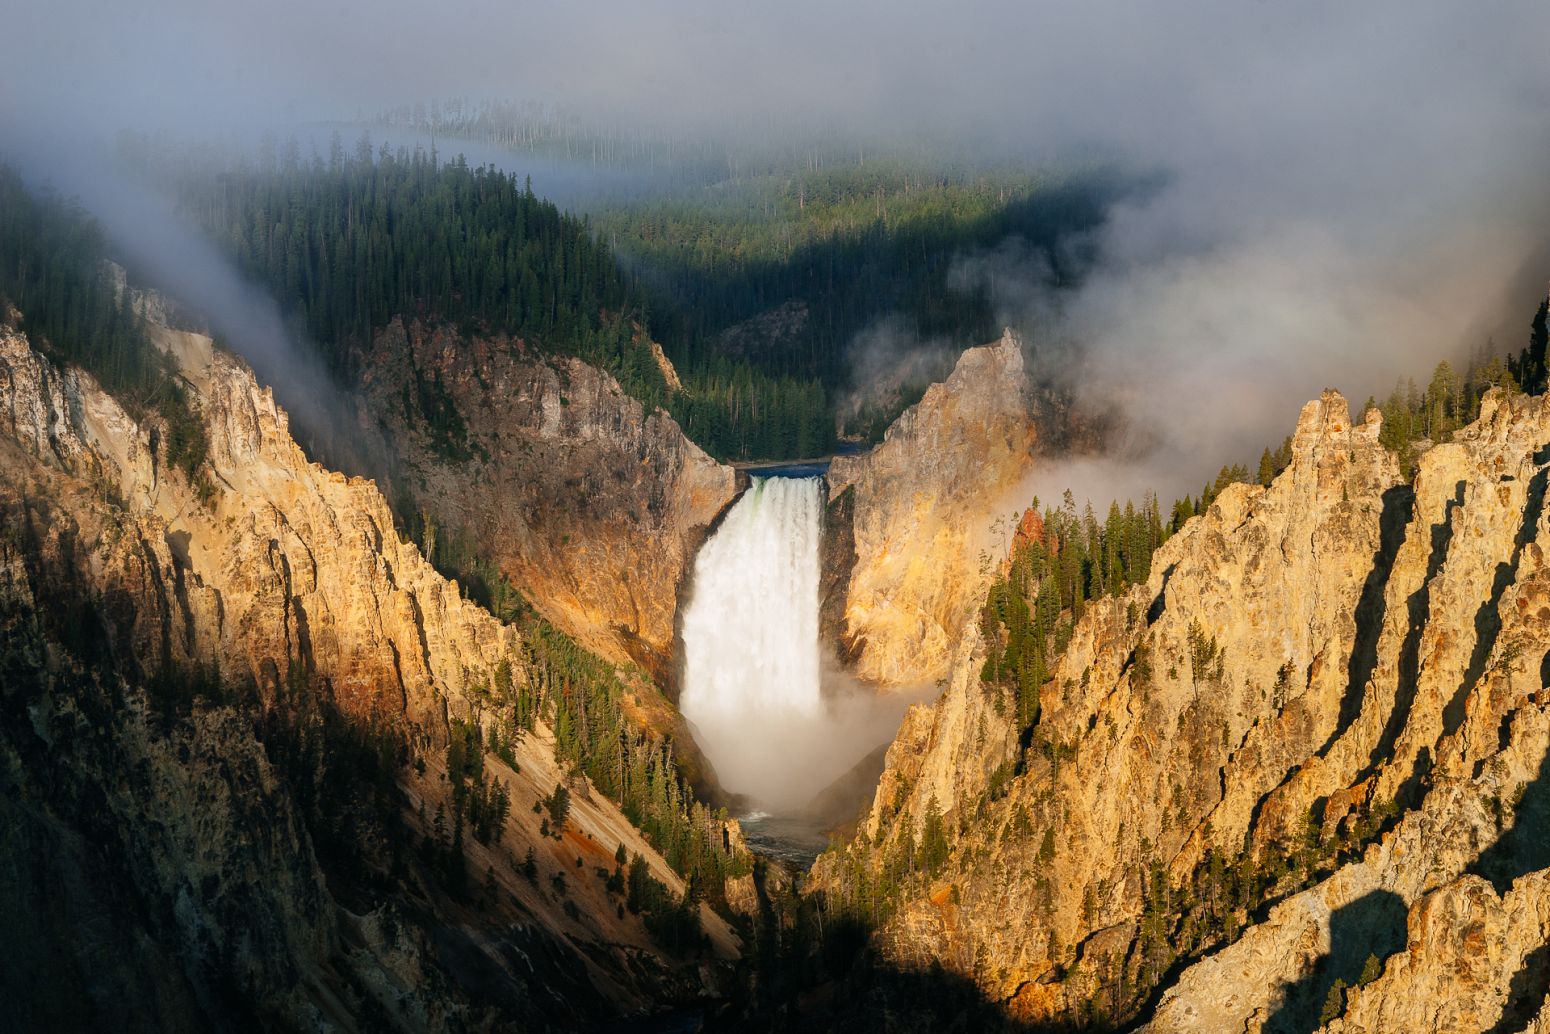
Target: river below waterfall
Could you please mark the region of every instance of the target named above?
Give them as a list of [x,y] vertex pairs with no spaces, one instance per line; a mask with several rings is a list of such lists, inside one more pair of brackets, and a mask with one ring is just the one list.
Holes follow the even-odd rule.
[[906,705],[921,694],[880,693],[857,682],[830,660],[819,638],[819,582],[825,499],[825,481],[802,467],[756,476],[697,555],[682,625],[684,669],[679,706],[721,787],[749,803],[742,824],[750,845],[759,852],[805,869],[828,842],[827,828],[849,823],[870,795],[881,760],[876,750],[894,736]]
[[800,815],[773,815],[763,812],[754,812],[739,818],[745,840],[755,852],[788,864],[799,871],[805,871],[828,844],[829,835],[822,822],[816,818]]

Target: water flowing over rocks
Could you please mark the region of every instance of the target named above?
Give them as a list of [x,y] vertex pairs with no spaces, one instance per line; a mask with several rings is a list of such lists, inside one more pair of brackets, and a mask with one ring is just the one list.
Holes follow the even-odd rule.
[[683,622],[684,681],[679,704],[727,791],[756,795],[767,805],[769,791],[800,781],[802,773],[791,772],[789,734],[798,734],[817,718],[822,705],[818,627],[819,542],[822,526],[821,481],[816,478],[756,477],[696,558],[692,593]]

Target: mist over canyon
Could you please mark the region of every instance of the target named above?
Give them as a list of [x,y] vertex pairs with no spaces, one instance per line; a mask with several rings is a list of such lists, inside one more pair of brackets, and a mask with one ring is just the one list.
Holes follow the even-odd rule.
[[567,6],[261,4],[237,11],[163,0],[123,11],[66,1],[7,13],[0,37],[0,938],[0,1013],[19,1030],[767,1031],[1550,1032],[1550,313],[1548,13],[1541,4],[1141,4],[795,5],[735,12],[675,0],[583,14]]

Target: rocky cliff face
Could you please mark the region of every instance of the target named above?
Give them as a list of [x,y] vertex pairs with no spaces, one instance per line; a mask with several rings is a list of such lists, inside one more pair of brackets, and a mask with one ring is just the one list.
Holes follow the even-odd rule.
[[[1396,828],[1313,887],[1278,904],[1235,943],[1187,970],[1165,994],[1147,1032],[1223,1029],[1262,1031],[1478,1031],[1542,1029],[1550,980],[1550,903],[1545,896],[1550,860],[1544,841],[1545,756],[1550,742],[1550,712],[1532,704],[1507,716],[1495,715],[1505,743],[1469,759],[1474,776],[1437,774],[1420,807],[1404,816]],[[1456,741],[1450,747],[1468,757],[1468,747]]]
[[[25,1027],[104,1025],[137,1029],[204,1029],[234,1014],[289,1028],[443,1029],[498,1021],[562,1027],[705,994],[737,942],[718,916],[701,910],[713,947],[705,956],[675,957],[593,877],[621,843],[675,894],[684,884],[611,802],[575,777],[570,820],[560,838],[540,835],[539,800],[565,779],[543,721],[513,747],[510,764],[488,755],[484,771],[512,803],[502,829],[486,844],[456,828],[472,892],[450,892],[436,875],[455,808],[445,757],[453,718],[490,728],[510,717],[495,670],[504,664],[518,686],[529,676],[519,636],[470,602],[395,533],[389,509],[373,484],[312,465],[289,437],[286,416],[241,364],[197,335],[155,327],[156,342],[175,356],[207,429],[211,490],[203,495],[163,462],[158,423],[134,419],[82,372],[56,369],[17,331],[0,328],[0,691],[0,818],[8,860],[0,885],[7,923],[31,948],[0,980],[0,996]],[[542,427],[569,427],[556,400]]]
[[[378,336],[363,387],[374,414],[385,422],[402,455],[394,481],[418,509],[489,558],[550,621],[594,652],[617,663],[637,662],[665,685],[671,669],[678,593],[709,525],[734,499],[737,489],[734,469],[717,463],[686,438],[665,411],[648,413],[608,375],[576,359],[525,357],[516,342],[466,337],[396,321]],[[421,411],[405,401],[427,384],[453,401],[466,424],[466,436],[452,443],[427,426]]]
[[1021,1020],[1125,1025],[1152,1011],[1150,1030],[1394,1030],[1521,1030],[1540,1011],[1550,953],[1536,892],[1550,863],[1542,804],[1549,710],[1542,697],[1550,639],[1550,578],[1542,566],[1550,535],[1543,504],[1550,450],[1550,403],[1520,396],[1488,396],[1478,422],[1424,455],[1412,485],[1378,442],[1378,415],[1353,424],[1345,400],[1332,391],[1302,411],[1290,466],[1270,487],[1234,485],[1155,554],[1150,583],[1088,606],[1044,691],[1044,712],[1032,729],[1012,728],[1009,707],[977,679],[983,651],[972,628],[958,643],[947,688],[934,706],[915,709],[898,734],[865,829],[845,853],[820,859],[814,885],[838,902],[862,883],[882,884],[908,844],[923,843],[928,812],[940,810],[950,847],[932,879],[903,877],[900,904],[874,936],[886,956],[905,967],[940,961]]
[[921,402],[900,416],[877,447],[862,456],[835,458],[828,471],[831,501],[849,493],[850,533],[857,559],[848,576],[840,654],[855,657],[855,669],[862,678],[885,684],[917,684],[945,678],[960,631],[981,600],[989,579],[979,557],[990,541],[989,527],[1000,505],[1029,472],[1035,436],[1020,345],[1009,331],[998,343],[965,351],[947,381],[930,387]]

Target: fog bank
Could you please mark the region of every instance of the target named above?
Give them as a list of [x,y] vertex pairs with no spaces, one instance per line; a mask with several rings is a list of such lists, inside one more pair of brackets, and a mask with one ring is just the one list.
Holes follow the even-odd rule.
[[1131,3],[820,3],[810,0],[748,8],[678,0],[639,5],[381,3],[366,12],[352,5],[281,0],[249,7],[157,0],[129,7],[62,0],[13,10],[0,45],[0,153],[14,161],[38,128],[99,141],[124,128],[203,134],[343,117],[433,98],[523,98],[560,105],[603,128],[740,142],[803,139],[805,135],[919,146],[967,163],[1016,159],[1070,166],[1096,161],[1165,173],[1167,184],[1144,200],[1118,206],[1092,242],[1101,260],[1080,291],[1052,300],[1013,242],[961,258],[966,279],[996,267],[998,306],[1029,335],[1043,368],[1126,420],[1117,456],[1132,466],[1132,494],[1193,489],[1222,462],[1247,461],[1286,433],[1301,401],[1332,385],[1359,399],[1495,337],[1516,348],[1546,278],[1550,87],[1550,5],[1523,0],[1464,6],[1445,0],[1241,4],[1237,0]]

